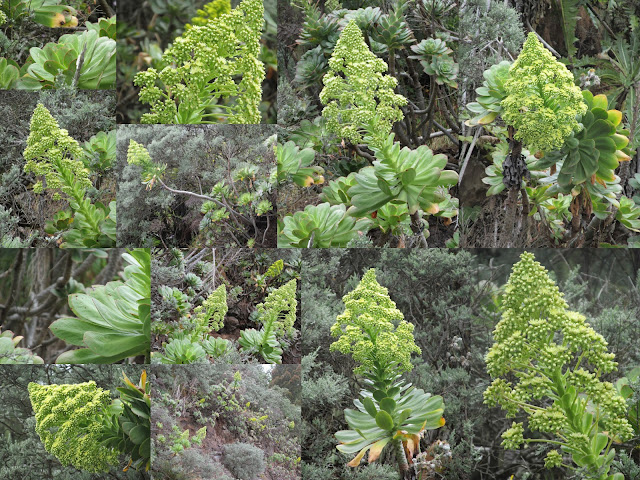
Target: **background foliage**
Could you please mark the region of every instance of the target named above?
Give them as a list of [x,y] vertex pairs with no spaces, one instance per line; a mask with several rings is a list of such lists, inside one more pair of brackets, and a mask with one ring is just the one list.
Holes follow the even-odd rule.
[[[153,478],[183,480],[198,478],[214,478],[222,480],[253,478],[252,474],[266,470],[263,476],[277,480],[293,480],[299,478],[300,443],[298,439],[300,418],[300,398],[295,389],[289,390],[289,385],[300,382],[300,366],[279,365],[272,368],[258,365],[191,365],[187,366],[157,366],[152,381],[156,387],[152,400],[152,440],[154,459],[152,467]],[[206,426],[206,436],[198,438],[197,432]],[[245,453],[241,456],[236,456],[239,450]]]
[[[206,200],[191,195],[175,194],[156,186],[143,185],[140,166],[127,164],[127,153],[131,139],[145,146],[154,164],[166,166],[163,182],[174,189],[207,195],[217,183],[222,182],[233,192],[239,195],[249,189],[260,189],[265,197],[275,206],[275,193],[269,182],[274,163],[272,148],[267,140],[274,132],[271,127],[236,125],[223,125],[206,127],[153,125],[145,126],[123,125],[118,128],[117,148],[118,166],[118,244],[137,246],[190,247],[216,245],[221,246],[228,245],[245,246],[252,238],[256,246],[275,246],[275,219],[272,211],[255,218],[256,228],[250,223],[239,228],[230,221],[223,221],[229,228],[214,224],[203,224],[204,213],[200,213]],[[244,176],[244,182],[236,180],[235,172],[245,168],[254,176]]]

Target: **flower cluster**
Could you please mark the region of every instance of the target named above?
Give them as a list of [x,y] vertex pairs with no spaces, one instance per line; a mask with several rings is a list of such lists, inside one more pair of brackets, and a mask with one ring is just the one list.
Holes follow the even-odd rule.
[[258,304],[256,308],[263,320],[263,324],[267,322],[270,316],[274,316],[273,329],[274,333],[279,337],[284,335],[291,336],[294,330],[293,327],[296,319],[297,303],[297,281],[293,279],[284,285],[271,292],[265,299],[264,303]]
[[524,432],[524,428],[522,423],[513,422],[512,427],[506,430],[502,435],[503,440],[502,444],[505,448],[512,449],[519,449],[524,442],[523,434]]
[[151,189],[156,180],[162,176],[166,168],[166,164],[155,164],[152,160],[148,151],[144,146],[131,139],[128,149],[127,156],[127,164],[140,166],[142,170],[143,183],[147,184],[147,189]]
[[[410,371],[413,367],[411,363],[411,353],[421,354],[421,350],[415,343],[413,335],[414,325],[404,320],[404,317],[388,294],[388,290],[377,282],[374,268],[366,272],[358,286],[343,298],[346,309],[337,319],[335,324],[331,327],[331,335],[340,337],[330,347],[331,351],[339,351],[345,354],[351,354],[355,361],[361,364],[353,371],[360,374],[373,371],[377,366],[381,366],[394,374]],[[394,322],[399,322],[396,328]]]
[[[601,381],[599,377],[603,373],[614,371],[617,365],[612,354],[608,352],[606,340],[588,325],[583,315],[570,311],[558,288],[549,277],[545,268],[536,262],[532,254],[525,252],[515,266],[506,286],[501,319],[494,331],[495,342],[486,356],[487,370],[494,380],[484,393],[485,403],[491,406],[499,405],[506,410],[509,417],[513,417],[521,410],[529,415],[528,429],[554,435],[563,440],[563,444],[568,452],[591,451],[594,459],[598,457],[612,437],[623,440],[633,437],[633,430],[625,417],[626,403],[611,383]],[[505,448],[517,448],[526,441],[522,437],[523,424],[515,424],[503,435]],[[553,453],[546,463],[550,466],[560,465],[561,460]],[[543,409],[528,402],[546,399]],[[600,468],[605,460],[603,456],[598,467],[595,460],[587,468]],[[593,368],[594,372],[588,371],[586,364]],[[504,378],[516,378],[513,383]],[[582,462],[579,456],[575,462]]]
[[550,469],[551,468],[558,467],[562,465],[562,455],[556,450],[552,450],[547,453],[545,460],[545,467]]
[[[5,13],[1,10],[0,11],[0,25],[2,25],[7,22],[7,17]],[[0,0],[0,9],[2,6],[2,0]]]
[[[216,18],[224,14],[228,14],[231,10],[230,0],[214,0],[204,5],[202,9],[197,10],[197,16],[192,19],[193,24],[197,26],[206,26],[210,19]],[[192,28],[192,25],[188,24],[186,26],[187,29]]]
[[[150,104],[151,112],[142,116],[141,123],[208,123],[203,120],[207,108],[217,106],[229,112],[217,116],[226,117],[227,123],[260,123],[261,116],[258,108],[262,96],[261,83],[265,75],[264,65],[258,58],[260,51],[260,39],[264,21],[264,8],[261,0],[243,0],[238,7],[231,11],[208,19],[204,25],[191,27],[180,37],[176,38],[172,46],[165,50],[162,61],[167,66],[160,70],[151,68],[136,75],[134,83],[142,88],[139,95],[141,102]],[[220,97],[226,98],[235,97],[235,103],[231,106],[216,104]],[[238,84],[235,78],[241,78]]]
[[407,105],[406,97],[393,93],[398,81],[393,77],[383,73],[387,71],[387,64],[373,54],[367,46],[356,21],[352,20],[344,29],[329,60],[329,71],[323,78],[324,87],[320,94],[320,99],[325,106],[321,115],[327,119],[327,128],[338,137],[344,138],[355,144],[363,143],[363,130],[370,135],[372,144],[378,144],[386,140],[395,122],[402,120],[404,116],[399,106]]
[[518,57],[509,70],[509,76],[504,85],[507,96],[501,103],[504,110],[502,116],[507,123],[516,129],[515,138],[522,141],[529,150],[547,152],[562,147],[565,139],[581,127],[575,117],[586,112],[587,106],[583,100],[580,88],[575,85],[573,76],[566,66],[555,60],[552,55],[539,41],[535,33],[530,32]]
[[[36,182],[33,187],[34,193],[42,193],[45,187],[49,189],[58,189],[70,196],[74,195],[73,189],[74,184],[85,190],[92,186],[88,171],[80,159],[84,153],[76,140],[69,136],[68,131],[60,128],[57,122],[42,104],[38,104],[32,116],[30,124],[30,133],[27,140],[27,146],[23,154],[26,161],[24,168],[25,173],[31,172],[40,177],[44,177],[44,185],[42,180]],[[53,198],[60,199],[60,194],[56,193]]]
[[104,472],[117,462],[118,451],[106,447],[101,444],[102,434],[101,416],[110,403],[110,392],[97,387],[94,381],[84,383],[68,385],[42,385],[30,382],[28,389],[36,421],[36,431],[40,437],[47,451],[56,456],[64,466],[71,465],[89,472]]
[[8,330],[2,331],[0,327],[0,364],[43,364],[44,362],[42,358],[32,353],[28,348],[18,347],[19,342],[24,338],[21,336],[13,336],[13,332]]
[[196,324],[205,326],[207,331],[212,329],[216,331],[220,330],[222,328],[227,311],[228,311],[226,285],[222,284],[207,297],[203,304],[195,308],[194,312],[196,315]]

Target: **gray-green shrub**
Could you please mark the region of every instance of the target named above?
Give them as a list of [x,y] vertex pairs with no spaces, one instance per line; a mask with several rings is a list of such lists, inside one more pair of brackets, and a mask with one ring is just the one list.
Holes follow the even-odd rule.
[[239,442],[225,446],[223,458],[223,462],[226,468],[239,480],[253,480],[264,471],[266,467],[263,450],[250,444]]

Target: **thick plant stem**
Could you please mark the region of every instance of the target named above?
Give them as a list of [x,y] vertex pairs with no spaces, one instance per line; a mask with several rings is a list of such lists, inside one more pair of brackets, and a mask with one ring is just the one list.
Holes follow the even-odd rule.
[[392,443],[398,464],[399,471],[401,480],[404,480],[407,476],[409,468],[405,452],[402,443],[400,439],[393,439]]
[[67,194],[72,198],[73,202],[70,203],[71,208],[83,215],[87,223],[91,228],[93,234],[96,238],[100,236],[101,232],[99,223],[95,217],[95,211],[96,207],[88,200],[85,198],[86,192],[84,188],[81,190],[76,187],[76,176],[73,172],[65,168],[63,164],[55,161],[55,166],[59,173],[61,179],[67,188],[72,192]]

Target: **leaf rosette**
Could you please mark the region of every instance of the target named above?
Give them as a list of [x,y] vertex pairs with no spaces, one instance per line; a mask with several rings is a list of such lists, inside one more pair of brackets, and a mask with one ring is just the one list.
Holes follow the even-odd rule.
[[347,214],[346,205],[332,205],[328,202],[317,205],[308,205],[305,209],[283,219],[283,224],[278,236],[278,248],[302,248],[313,247],[318,248],[345,247],[349,242],[368,230],[371,224],[370,220],[366,218],[357,219]]
[[414,150],[405,147],[401,149],[399,143],[393,143],[393,135],[390,135],[381,147],[374,149],[377,158],[372,167],[366,167],[355,175],[356,184],[349,189],[348,193],[351,197],[352,206],[349,210],[349,214],[355,217],[374,211],[391,201],[405,201],[411,215],[419,209],[431,214],[436,214],[439,210],[439,203],[445,200],[446,188],[456,185],[458,178],[457,172],[444,169],[447,163],[447,157],[442,154],[434,155],[431,149],[425,146],[421,146]]
[[123,258],[128,264],[123,273],[124,281],[115,281],[89,288],[86,293],[73,294],[69,296],[69,305],[76,317],[64,317],[53,322],[50,328],[54,335],[72,345],[83,347],[65,352],[57,358],[56,363],[113,363],[132,357],[142,355],[148,358],[150,349],[150,254],[148,249],[136,249],[123,254]]

